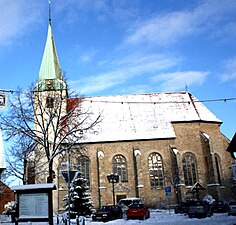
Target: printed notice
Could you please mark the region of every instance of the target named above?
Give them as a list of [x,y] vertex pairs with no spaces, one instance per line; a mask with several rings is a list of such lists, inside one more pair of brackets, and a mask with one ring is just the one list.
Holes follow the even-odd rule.
[[19,218],[48,218],[48,194],[46,193],[32,193],[30,194],[20,194],[19,197]]

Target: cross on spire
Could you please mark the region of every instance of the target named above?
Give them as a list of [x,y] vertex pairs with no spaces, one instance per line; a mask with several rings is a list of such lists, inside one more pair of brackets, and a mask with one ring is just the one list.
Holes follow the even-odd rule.
[[48,1],[49,7],[49,23],[51,26],[51,1],[50,0]]

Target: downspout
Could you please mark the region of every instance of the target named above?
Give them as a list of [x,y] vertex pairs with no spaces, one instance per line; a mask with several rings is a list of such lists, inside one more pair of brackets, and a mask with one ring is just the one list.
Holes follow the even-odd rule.
[[135,190],[135,194],[138,199],[139,197],[139,193],[138,184],[139,186],[138,179],[138,175],[137,162],[135,153],[135,149],[133,149],[133,156],[134,170],[134,176]]
[[98,197],[99,209],[101,206],[101,198],[100,183],[100,174],[99,167],[100,169],[99,158],[99,151],[101,150],[98,150],[97,153],[97,174],[98,188]]

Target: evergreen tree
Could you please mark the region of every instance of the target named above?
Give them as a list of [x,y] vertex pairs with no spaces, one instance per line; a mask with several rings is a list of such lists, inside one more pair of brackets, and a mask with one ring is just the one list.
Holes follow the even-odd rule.
[[[92,206],[91,196],[89,192],[89,188],[87,185],[87,181],[83,176],[81,173],[78,173],[77,177],[74,179],[71,185],[70,192],[70,210],[71,218],[75,218],[76,215],[82,216],[89,215],[91,214],[91,210]],[[68,195],[66,195],[63,200],[67,203],[65,205],[65,209],[68,213],[69,207],[69,200]]]

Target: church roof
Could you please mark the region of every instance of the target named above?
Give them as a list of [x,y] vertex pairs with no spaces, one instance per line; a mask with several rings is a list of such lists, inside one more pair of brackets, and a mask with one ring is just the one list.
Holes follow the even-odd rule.
[[[62,72],[59,61],[53,36],[52,31],[51,22],[49,22],[48,29],[47,37],[42,60],[38,78],[38,81],[35,86],[35,91],[42,91],[50,89],[57,90],[66,89],[66,82],[64,81]],[[53,87],[51,87],[47,86],[47,81],[53,82]]]
[[[85,112],[90,112],[91,121],[94,121],[97,116],[101,116],[100,122],[92,129],[88,130],[85,134],[83,142],[105,142],[112,141],[135,140],[161,139],[166,138],[175,138],[176,136],[173,127],[173,123],[180,122],[187,122],[200,121],[207,122],[220,123],[222,122],[196,98],[188,92],[175,92],[173,93],[163,93],[143,94],[121,95],[113,96],[91,97],[84,98],[81,103],[81,109]],[[70,100],[68,100],[68,104],[70,104]]]

